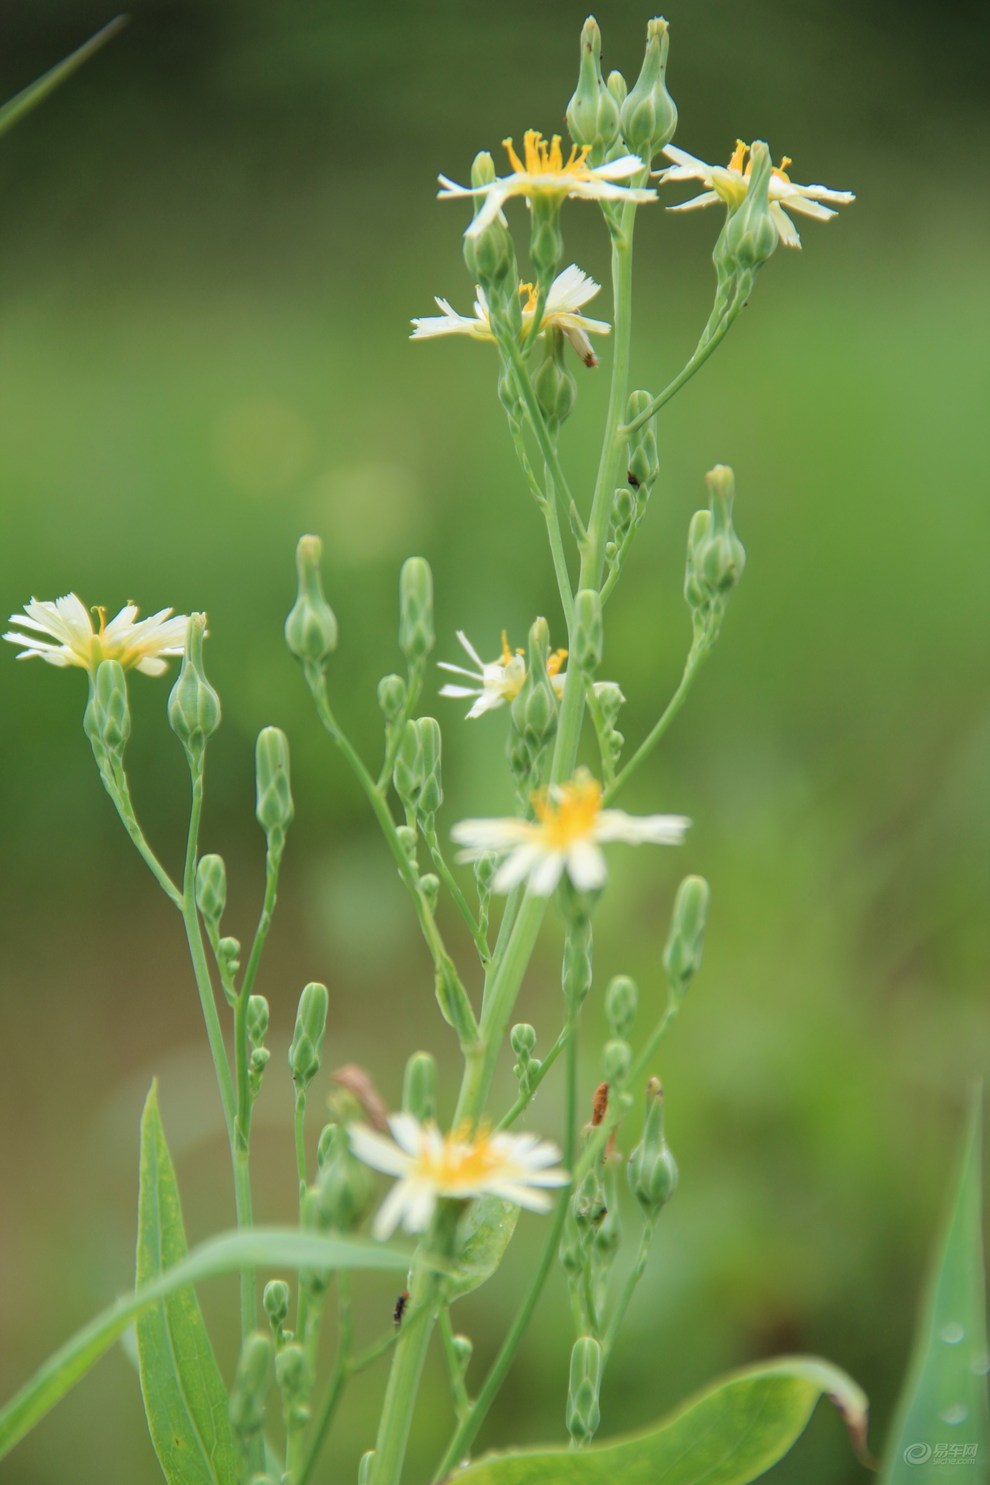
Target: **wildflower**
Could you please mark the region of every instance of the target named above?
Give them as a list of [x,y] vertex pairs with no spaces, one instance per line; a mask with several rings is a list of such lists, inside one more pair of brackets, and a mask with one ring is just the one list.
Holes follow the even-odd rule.
[[361,1124],[349,1127],[352,1151],[369,1166],[399,1178],[375,1219],[373,1231],[375,1237],[386,1240],[400,1223],[407,1232],[421,1232],[429,1226],[438,1198],[465,1200],[491,1195],[540,1213],[549,1210],[552,1200],[540,1188],[565,1186],[571,1177],[557,1165],[561,1154],[556,1146],[531,1135],[460,1130],[444,1135],[432,1121],[422,1123],[409,1113],[401,1112],[389,1117],[392,1140]]
[[548,143],[538,131],[528,129],[524,136],[524,159],[520,160],[511,138],[503,141],[513,172],[475,187],[462,187],[440,174],[440,198],[485,197],[485,202],[464,235],[476,238],[498,217],[506,201],[513,196],[523,196],[531,201],[537,198],[560,204],[565,197],[642,202],[656,199],[656,192],[647,188],[635,188],[618,184],[643,169],[643,162],[638,156],[629,154],[595,167],[587,166],[589,146],[573,146],[567,161],[562,156],[560,136],[554,135]]
[[[578,311],[599,292],[600,285],[572,263],[554,279],[548,291],[538,334],[557,328],[564,334],[584,363],[590,367],[597,365],[597,359],[587,335],[610,333],[610,325],[606,322],[585,317]],[[415,328],[411,338],[426,338],[452,334],[463,334],[478,340],[493,342],[496,338],[491,328],[488,302],[483,288],[477,285],[473,317],[459,315],[446,300],[439,297],[435,301],[442,312],[441,316],[417,318],[412,321]],[[524,339],[530,333],[538,302],[538,290],[532,283],[520,283],[519,290],[522,301],[522,332]]]
[[[726,167],[708,165],[680,148],[668,144],[662,152],[675,164],[658,174],[662,182],[698,179],[704,183],[706,190],[689,200],[667,209],[674,211],[692,210],[722,201],[731,211],[741,205],[749,188],[752,166],[751,147],[739,139]],[[820,220],[827,220],[838,213],[821,202],[847,204],[856,199],[851,192],[833,190],[820,185],[801,186],[792,182],[786,171],[792,160],[784,156],[780,165],[772,169],[769,190],[770,212],[782,243],[789,247],[800,247],[800,236],[786,212],[791,211]]]
[[108,623],[104,608],[94,607],[99,623],[95,630],[89,613],[74,592],[52,601],[31,600],[25,607],[25,615],[11,615],[9,622],[33,633],[8,632],[2,638],[24,647],[17,659],[39,655],[49,663],[60,667],[79,666],[94,674],[101,662],[108,659],[117,660],[124,669],[135,668],[149,675],[161,675],[166,669],[165,658],[183,655],[189,619],[185,614],[172,617],[172,608],[166,608],[143,620],[137,620],[138,608],[129,603]]
[[[472,687],[451,683],[444,685],[439,692],[441,696],[455,698],[477,697],[466,715],[467,719],[474,719],[515,699],[526,681],[527,671],[524,650],[509,648],[506,630],[502,632],[502,652],[498,659],[487,663],[483,661],[463,631],[457,631],[457,638],[478,669],[472,670],[446,662],[439,662],[439,668],[481,683]],[[567,649],[558,649],[550,654],[547,660],[547,674],[558,701],[562,700],[566,677],[563,666],[568,654]],[[594,688],[596,695],[600,688],[611,683],[598,681]]]
[[582,769],[571,782],[537,792],[533,797],[534,820],[511,818],[463,820],[452,829],[452,839],[465,848],[458,859],[472,862],[491,852],[504,858],[493,880],[493,891],[507,892],[526,879],[534,895],[550,896],[565,871],[578,891],[590,891],[602,887],[607,874],[601,845],[609,842],[679,844],[691,821],[682,816],[656,815],[637,818],[619,810],[601,809],[601,785]]

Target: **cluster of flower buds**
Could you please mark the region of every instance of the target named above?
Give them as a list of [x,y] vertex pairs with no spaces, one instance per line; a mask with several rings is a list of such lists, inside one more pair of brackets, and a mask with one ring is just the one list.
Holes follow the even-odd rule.
[[575,596],[570,657],[571,665],[575,667],[587,678],[592,678],[599,668],[603,653],[603,624],[601,598],[599,592],[593,589],[580,589]]
[[573,410],[577,396],[577,383],[565,357],[565,336],[557,326],[548,326],[543,335],[544,349],[543,358],[533,378],[533,387],[549,432],[555,437]]
[[269,1024],[270,1014],[268,1001],[264,996],[252,994],[248,999],[246,1014],[246,1028],[251,1051],[248,1067],[249,1092],[252,1099],[256,1098],[260,1090],[262,1077],[272,1054],[265,1045]]
[[[490,320],[494,334],[517,338],[522,327],[521,307],[517,290],[519,277],[513,240],[501,216],[497,215],[478,233],[467,232],[464,237],[464,259],[472,280],[484,289],[488,303]],[[476,189],[496,181],[495,165],[490,153],[483,151],[476,155],[471,167],[471,186]],[[477,196],[474,216],[480,215],[485,205],[485,196]]]
[[292,1339],[292,1333],[286,1330],[286,1322],[288,1318],[291,1300],[291,1292],[288,1283],[283,1280],[278,1279],[267,1282],[263,1292],[263,1307],[270,1324],[275,1344],[280,1346],[284,1341]]
[[539,617],[531,627],[529,634],[526,680],[511,704],[511,726],[507,746],[510,766],[521,792],[528,794],[534,776],[539,767],[546,748],[556,732],[558,716],[557,700],[548,673],[550,658],[549,628],[545,619]]
[[592,1442],[600,1424],[600,1408],[599,1397],[603,1372],[604,1359],[601,1343],[594,1337],[586,1334],[575,1341],[571,1353],[566,1411],[566,1425],[573,1444],[582,1446]]
[[712,637],[722,619],[727,595],[738,582],[745,567],[746,552],[733,527],[734,475],[728,466],[718,465],[706,475],[710,503],[709,509],[696,512],[690,523],[685,578],[685,598],[691,609],[696,635]]
[[541,1060],[533,1055],[536,1045],[537,1035],[534,1027],[527,1023],[518,1023],[512,1027],[510,1035],[510,1044],[516,1060],[513,1066],[513,1073],[518,1083],[520,1094],[525,1097],[529,1097],[533,1088],[534,1081],[541,1068]]
[[[656,418],[653,417],[633,428],[628,437],[627,452],[627,483],[614,491],[610,512],[609,529],[605,552],[607,561],[612,565],[621,561],[625,549],[644,516],[651,493],[659,475],[659,463],[656,432]],[[630,393],[627,405],[626,423],[633,426],[652,402],[651,394],[644,390],[636,390]]]
[[249,1454],[264,1425],[267,1400],[272,1381],[274,1348],[272,1337],[262,1332],[253,1332],[246,1337],[240,1352],[233,1386],[230,1393],[229,1414],[233,1431],[245,1455]]
[[98,764],[102,769],[108,761],[120,761],[130,734],[131,724],[125,673],[119,661],[108,659],[100,662],[91,685],[89,698],[84,715],[84,729],[91,742]]
[[345,1126],[338,1124],[328,1124],[322,1132],[318,1147],[318,1175],[310,1206],[311,1217],[320,1229],[345,1234],[351,1234],[363,1221],[375,1199],[374,1179],[368,1166],[359,1161],[350,1148]]
[[408,720],[404,725],[393,769],[393,781],[396,792],[405,807],[414,817],[432,820],[443,801],[442,774],[442,742],[439,724],[432,716]]

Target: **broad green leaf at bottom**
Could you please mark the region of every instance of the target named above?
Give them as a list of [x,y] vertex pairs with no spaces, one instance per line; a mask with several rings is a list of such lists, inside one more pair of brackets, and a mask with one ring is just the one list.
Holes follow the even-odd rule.
[[[195,1290],[190,1287],[178,1290],[147,1309],[137,1319],[136,1332],[142,1392],[149,1429],[161,1468],[169,1485],[236,1485],[236,1461],[228,1411],[228,1396],[211,1345]],[[188,1255],[176,1179],[159,1112],[156,1086],[153,1082],[142,1116],[136,1286],[138,1291]]]
[[823,1360],[795,1356],[761,1364],[730,1375],[694,1397],[652,1430],[578,1451],[559,1449],[490,1455],[456,1474],[457,1485],[748,1485],[784,1456],[799,1437],[821,1395],[828,1396],[842,1414],[857,1452],[864,1452],[868,1401],[849,1376]]

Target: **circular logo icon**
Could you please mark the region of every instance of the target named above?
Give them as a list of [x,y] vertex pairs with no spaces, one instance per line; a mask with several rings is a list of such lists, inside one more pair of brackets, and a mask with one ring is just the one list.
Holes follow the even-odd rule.
[[905,1462],[911,1465],[921,1465],[927,1463],[932,1457],[932,1446],[925,1442],[916,1442],[905,1449],[903,1456]]

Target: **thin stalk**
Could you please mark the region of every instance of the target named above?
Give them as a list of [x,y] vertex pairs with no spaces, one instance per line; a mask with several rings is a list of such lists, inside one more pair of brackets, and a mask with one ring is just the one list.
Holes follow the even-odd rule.
[[602,1342],[603,1361],[607,1362],[613,1348],[636,1287],[645,1269],[654,1231],[655,1220],[647,1217],[644,1222],[640,1245],[635,1263],[628,1274]]
[[639,428],[652,417],[684,387],[704,364],[725,337],[744,305],[746,296],[737,295],[719,323],[707,338],[703,338],[682,370],[648,405],[638,416],[620,430],[626,437]]
[[510,1127],[532,1101],[536,1092],[567,1043],[569,1032],[565,1026],[541,1063],[537,1072],[532,1076],[526,1093],[521,1093],[496,1127],[496,1132],[501,1132]]
[[423,835],[433,863],[439,876],[448,890],[468,927],[483,964],[487,963],[490,957],[490,952],[487,940],[460,887],[446,863],[434,825],[424,825]]
[[337,1351],[334,1368],[329,1381],[328,1390],[315,1425],[308,1447],[292,1478],[293,1485],[307,1485],[318,1458],[347,1383],[354,1370],[351,1364],[353,1325],[350,1300],[350,1273],[341,1269],[337,1274],[338,1300],[338,1328]]
[[137,820],[125,772],[119,759],[114,759],[111,769],[100,766],[101,776],[121,820],[133,844],[164,892],[181,912],[183,905],[183,894],[154,854]]
[[[548,493],[544,508],[549,544],[565,622],[569,632],[573,623],[573,593],[562,536],[553,494]],[[554,491],[553,475],[548,465],[546,471],[546,480],[549,492]]]
[[711,640],[706,637],[700,642],[693,644],[689,652],[680,681],[666,708],[650,732],[603,793],[603,804],[609,804],[640,765],[651,753],[681,709],[700,666],[711,650]]
[[470,1401],[465,1386],[463,1374],[454,1345],[454,1335],[448,1305],[442,1305],[437,1322],[447,1363],[455,1412],[458,1419],[464,1416],[470,1408]]
[[297,1173],[301,1195],[306,1190],[308,1183],[305,1138],[306,1089],[298,1086],[296,1090],[294,1109],[294,1137]]

